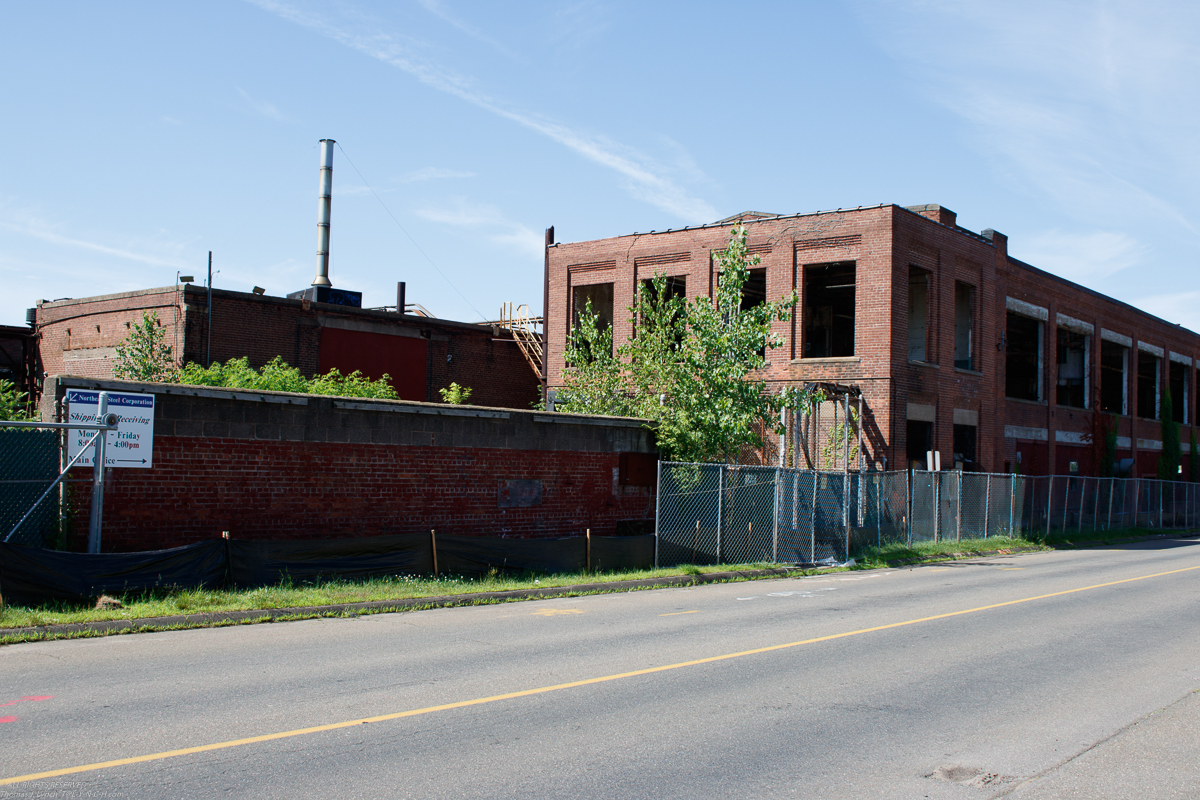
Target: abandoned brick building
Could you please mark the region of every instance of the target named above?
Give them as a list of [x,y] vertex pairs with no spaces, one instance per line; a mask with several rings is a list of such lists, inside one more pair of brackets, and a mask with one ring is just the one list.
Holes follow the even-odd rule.
[[588,299],[611,326],[617,344],[633,333],[628,316],[638,283],[659,274],[667,276],[672,290],[690,298],[712,296],[716,280],[711,253],[726,246],[734,224],[745,223],[751,252],[762,258],[745,289],[746,301],[798,292],[800,301],[790,321],[774,324],[785,345],[770,351],[764,377],[770,390],[825,381],[860,389],[864,403],[864,469],[925,465],[926,451],[937,451],[943,461],[992,472],[1020,470],[1023,474],[1096,474],[1101,424],[1116,417],[1118,453],[1134,476],[1155,476],[1162,447],[1159,418],[1164,394],[1169,389],[1186,452],[1200,406],[1194,367],[1200,357],[1200,335],[1008,256],[1006,236],[990,229],[977,233],[958,227],[955,213],[939,205],[883,206],[790,216],[747,212],[709,225],[575,243],[553,243],[549,233],[546,252],[547,390],[561,388],[566,338],[571,321]]
[[278,355],[308,376],[336,368],[345,375],[356,370],[375,380],[387,374],[401,399],[439,402],[439,390],[454,382],[472,389],[471,404],[526,409],[540,397],[539,352],[526,356],[526,347],[539,345],[521,325],[492,323],[472,324],[396,312],[396,307],[369,309],[310,300],[212,289],[210,312],[208,291],[202,286],[185,284],[118,294],[38,303],[33,315],[41,375],[65,374],[94,378],[112,378],[115,350],[146,311],[155,313],[176,358],[203,365],[245,356],[256,369]]

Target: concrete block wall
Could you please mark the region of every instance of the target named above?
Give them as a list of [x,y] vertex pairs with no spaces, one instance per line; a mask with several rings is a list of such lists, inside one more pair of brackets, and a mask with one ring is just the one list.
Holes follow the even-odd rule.
[[[235,537],[270,539],[343,537],[430,530],[461,535],[554,536],[615,533],[618,521],[653,519],[653,489],[619,485],[620,453],[655,454],[653,435],[641,421],[488,408],[223,390],[54,376],[41,400],[44,420],[57,415],[68,387],[155,394],[154,469],[111,469],[105,497],[104,550],[127,551],[168,547],[209,539],[227,530]],[[504,481],[541,481],[541,502],[527,507],[507,507],[499,501]],[[86,512],[91,488],[77,483],[76,504]],[[85,522],[70,544],[79,549],[87,538]]]

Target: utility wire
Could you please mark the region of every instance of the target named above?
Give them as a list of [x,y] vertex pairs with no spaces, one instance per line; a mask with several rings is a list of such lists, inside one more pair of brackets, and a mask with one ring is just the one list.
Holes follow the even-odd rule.
[[[390,210],[351,160],[339,142],[337,148],[342,151],[347,160],[363,182],[375,197],[380,204],[409,240],[453,290],[479,315],[480,319],[486,321],[487,317],[480,312],[441,270],[425,252]],[[398,313],[404,313],[404,309],[398,309]]]

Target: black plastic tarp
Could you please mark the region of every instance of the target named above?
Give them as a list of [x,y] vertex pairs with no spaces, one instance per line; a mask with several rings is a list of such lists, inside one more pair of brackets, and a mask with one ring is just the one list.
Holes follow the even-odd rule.
[[516,572],[527,571],[552,573],[581,571],[584,566],[586,545],[583,537],[559,538],[515,539],[445,535],[437,537],[438,571],[442,573],[469,575],[485,574],[494,568],[499,572]]
[[93,599],[99,595],[169,587],[192,588],[215,588],[226,582],[226,564],[225,541],[217,540],[163,550],[126,553],[109,553],[93,554],[65,552],[0,543],[0,591],[8,601],[23,598],[50,598],[77,601]]
[[432,550],[429,533],[417,534],[403,534],[343,539],[272,541],[251,541],[231,539],[229,543],[230,574],[232,582],[239,587],[275,585],[286,577],[296,581],[309,581],[319,578],[361,578],[381,575],[426,574],[432,571]]
[[[242,588],[275,585],[286,579],[304,583],[320,579],[354,579],[385,575],[419,575],[433,572],[433,538],[426,533],[336,539],[268,541],[218,540],[166,550],[128,553],[84,554],[0,544],[0,591],[9,601],[52,598],[76,601],[92,600],[99,595],[168,587],[218,587],[230,583]],[[442,535],[436,537],[438,573],[442,574],[476,576],[492,571],[561,573],[583,571],[587,557],[586,537],[523,539]],[[654,559],[654,535],[634,536],[595,536],[591,538],[591,567],[594,572],[650,568]]]
[[591,537],[591,569],[595,571],[608,572],[623,570],[652,569],[654,565],[655,538],[654,534],[635,536],[607,536]]

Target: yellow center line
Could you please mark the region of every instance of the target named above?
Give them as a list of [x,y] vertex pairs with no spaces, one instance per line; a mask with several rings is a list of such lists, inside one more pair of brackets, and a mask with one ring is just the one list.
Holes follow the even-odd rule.
[[301,736],[353,727],[367,723],[377,723],[549,693],[563,690],[663,672],[771,652],[893,629],[1102,588],[1192,571],[1200,569],[1200,565],[1071,589],[940,614],[781,644],[569,682],[393,713],[226,741],[95,763],[63,768],[0,779],[0,786],[83,773]]
[[663,614],[657,615],[661,617],[680,615],[698,613],[698,610],[689,610],[691,611],[675,612]]

